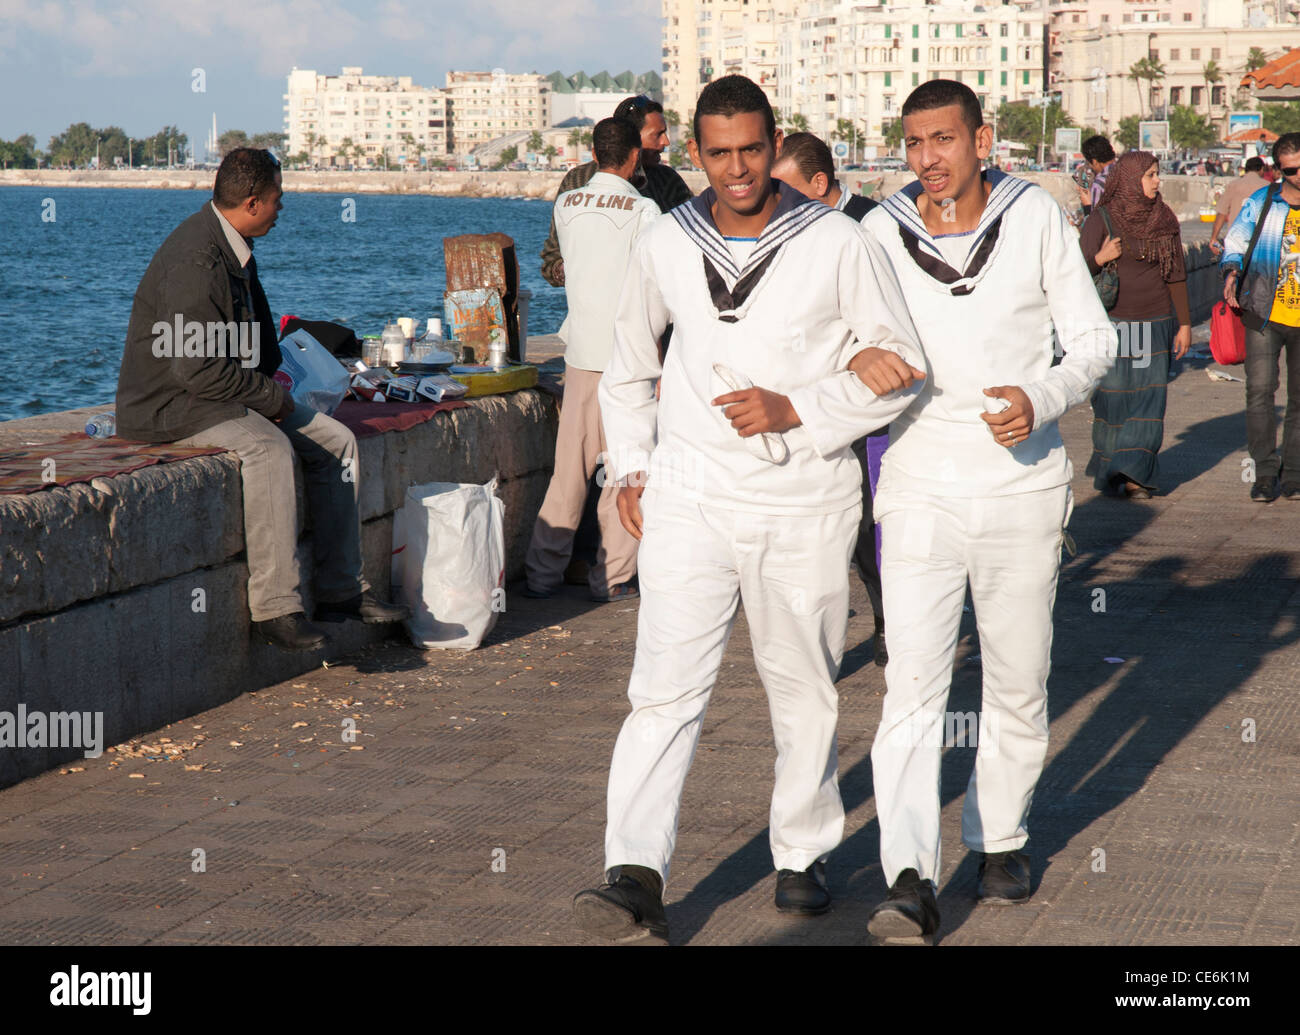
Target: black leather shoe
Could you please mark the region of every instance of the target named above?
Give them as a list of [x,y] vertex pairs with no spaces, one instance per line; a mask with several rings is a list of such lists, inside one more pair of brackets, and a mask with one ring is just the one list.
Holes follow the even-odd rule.
[[883,668],[888,664],[888,654],[885,636],[885,627],[883,619],[876,620],[875,634],[873,644],[875,666]]
[[920,880],[917,870],[910,868],[903,871],[890,889],[888,898],[874,908],[868,920],[868,932],[883,945],[932,945],[939,928],[939,915],[933,882]]
[[781,912],[802,915],[816,915],[824,913],[830,909],[832,900],[827,885],[824,862],[815,862],[804,871],[778,870],[775,893],[775,906]]
[[1280,491],[1282,496],[1290,500],[1300,500],[1300,483],[1288,481],[1282,483]]
[[287,651],[310,652],[325,646],[330,641],[327,636],[309,622],[303,612],[297,612],[267,620],[252,623],[255,638],[259,638],[271,645]]
[[981,853],[979,869],[978,899],[984,903],[1001,905],[1022,903],[1030,897],[1030,884],[1031,876],[1029,859],[1025,853],[1019,850],[1001,853]]
[[1277,478],[1260,477],[1256,480],[1250,491],[1250,500],[1258,502],[1273,502],[1278,496]]
[[411,617],[409,609],[404,606],[385,603],[374,596],[369,590],[343,601],[319,603],[316,612],[317,620],[336,622],[348,619],[360,619],[366,624],[382,624],[402,621]]
[[627,942],[650,938],[667,942],[668,928],[662,900],[662,881],[658,872],[642,866],[625,865],[612,867],[606,874],[606,881],[596,888],[580,892],[573,899],[574,920],[587,933],[618,942]]

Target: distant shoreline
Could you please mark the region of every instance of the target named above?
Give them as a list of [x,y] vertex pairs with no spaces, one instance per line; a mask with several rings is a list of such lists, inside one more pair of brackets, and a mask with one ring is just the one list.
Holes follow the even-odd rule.
[[[565,171],[441,172],[369,172],[284,170],[285,191],[353,194],[409,194],[448,197],[553,200]],[[54,188],[87,187],[136,189],[211,190],[214,170],[88,170],[13,169],[0,171],[0,186],[38,186]],[[697,192],[707,186],[703,172],[684,170],[684,180]]]

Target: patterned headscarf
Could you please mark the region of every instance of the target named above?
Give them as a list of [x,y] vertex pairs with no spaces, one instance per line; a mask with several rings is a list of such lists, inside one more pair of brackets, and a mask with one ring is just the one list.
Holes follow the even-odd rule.
[[1141,182],[1144,175],[1158,160],[1154,153],[1143,151],[1128,151],[1118,159],[1110,170],[1100,204],[1108,208],[1124,250],[1140,259],[1158,264],[1163,277],[1168,279],[1181,243],[1180,226],[1177,217],[1158,192],[1155,198],[1146,198]]

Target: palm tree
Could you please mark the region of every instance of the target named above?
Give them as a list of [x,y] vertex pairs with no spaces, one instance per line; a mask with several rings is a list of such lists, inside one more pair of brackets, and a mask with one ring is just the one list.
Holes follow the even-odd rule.
[[552,164],[554,159],[558,154],[557,148],[552,144],[548,144],[544,149],[543,153],[547,160],[548,166]]
[[427,148],[425,142],[416,142],[415,149],[417,160],[422,167],[424,164],[423,158]]
[[305,142],[307,147],[308,161],[315,166],[315,150],[324,139],[313,131],[308,131],[305,135]]
[[338,154],[345,164],[349,162],[354,156],[357,149],[350,137],[344,137],[340,142],[338,148]]
[[1215,60],[1210,60],[1203,68],[1203,78],[1206,83],[1206,96],[1207,116],[1211,116],[1211,101],[1213,85],[1223,81],[1223,75],[1222,70]]
[[1268,60],[1263,51],[1259,46],[1250,47],[1245,65],[1245,71],[1248,73],[1255,71],[1267,64]]
[[533,130],[528,139],[528,150],[535,153],[542,151],[544,144],[542,134],[537,130]]
[[1130,68],[1127,77],[1136,84],[1139,100],[1140,115],[1145,116],[1145,111],[1143,97],[1143,82],[1146,78],[1146,59],[1144,58],[1135,62]]
[[577,127],[571,130],[567,140],[568,145],[572,147],[576,153],[581,143],[581,132]]
[[800,113],[796,113],[787,119],[787,125],[796,132],[808,132],[808,122],[806,117]]
[[415,145],[415,137],[409,132],[404,132],[399,135],[404,147],[404,166],[413,163],[412,155]]
[[[1158,57],[1148,56],[1146,63],[1147,68],[1146,77],[1151,91],[1158,89],[1166,74],[1166,70]],[[1152,104],[1153,111],[1155,106],[1153,99]]]

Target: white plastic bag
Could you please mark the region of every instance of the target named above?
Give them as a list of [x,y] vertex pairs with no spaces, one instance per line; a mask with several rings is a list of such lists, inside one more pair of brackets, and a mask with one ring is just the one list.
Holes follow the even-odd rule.
[[411,609],[412,617],[404,624],[415,647],[475,649],[492,628],[504,606],[504,504],[496,495],[496,477],[485,485],[433,483],[408,487],[402,508],[396,513],[393,532],[392,581],[393,596]]
[[287,387],[296,405],[304,405],[327,415],[333,414],[347,393],[350,383],[350,373],[339,361],[307,331],[301,328],[279,341],[282,362],[274,378]]

